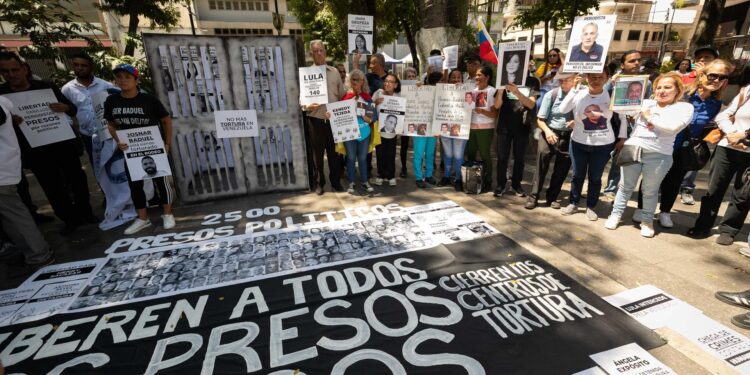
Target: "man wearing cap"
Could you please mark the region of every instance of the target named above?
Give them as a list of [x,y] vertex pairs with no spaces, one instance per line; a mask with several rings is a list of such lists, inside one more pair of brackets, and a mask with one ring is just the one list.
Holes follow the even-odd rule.
[[719,57],[719,51],[715,47],[711,46],[704,46],[697,48],[694,52],[694,58],[695,68],[688,74],[683,77],[683,84],[686,85],[690,84],[698,78],[700,74],[700,71],[704,65],[714,60]]
[[[122,89],[120,93],[109,95],[104,104],[104,117],[107,121],[110,134],[123,152],[127,152],[128,145],[119,138],[116,131],[121,130],[155,126],[159,128],[163,138],[166,154],[170,150],[172,138],[172,122],[169,113],[159,99],[149,94],[138,91],[139,71],[130,64],[120,64],[114,68],[115,82]],[[127,235],[133,234],[151,225],[147,211],[147,201],[144,189],[144,180],[133,181],[131,175],[139,172],[135,171],[128,171],[128,182],[130,187],[132,200],[137,212],[138,216],[124,232]],[[175,225],[175,220],[171,210],[174,199],[174,191],[171,176],[157,176],[147,178],[153,186],[163,206],[163,229],[172,229]]]
[[575,62],[584,62],[597,61],[601,60],[603,53],[603,47],[597,44],[596,42],[598,35],[598,24],[592,22],[585,25],[582,30],[581,43],[572,47],[570,56],[568,61]]
[[[89,193],[86,175],[82,168],[79,157],[82,153],[80,140],[76,137],[32,148],[20,127],[23,121],[22,117],[14,116],[13,120],[25,166],[31,169],[43,190],[56,216],[66,223],[60,234],[66,235],[71,234],[80,223],[90,222],[93,215],[89,201]],[[0,95],[39,90],[51,90],[58,101],[48,105],[50,110],[72,117],[76,116],[77,108],[57,87],[48,82],[32,79],[27,66],[14,52],[0,52],[0,72],[6,82],[0,85]],[[13,103],[18,106],[26,103]]]
[[558,73],[553,79],[559,81],[559,86],[553,89],[542,98],[540,108],[537,114],[537,126],[542,132],[538,141],[536,164],[532,185],[532,189],[525,205],[525,209],[534,209],[537,205],[551,161],[555,159],[553,172],[546,193],[545,205],[557,209],[561,206],[557,198],[566,179],[571,166],[571,161],[568,151],[573,124],[573,112],[560,112],[559,107],[563,100],[577,81],[577,75],[573,73]]

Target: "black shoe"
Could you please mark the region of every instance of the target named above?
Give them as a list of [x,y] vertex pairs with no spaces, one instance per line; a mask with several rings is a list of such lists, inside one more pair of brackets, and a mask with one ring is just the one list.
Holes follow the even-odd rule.
[[324,190],[323,186],[317,186],[315,190],[315,193],[318,195],[322,195],[324,194]]
[[437,182],[434,177],[427,177],[424,181],[429,184],[432,185],[436,185],[437,183]]
[[438,182],[437,186],[442,187],[442,186],[446,186],[450,185],[450,178],[446,177],[444,177]]
[[405,167],[401,169],[400,176],[401,178],[405,178],[407,175],[407,170]]
[[708,238],[711,234],[711,233],[710,229],[702,229],[695,227],[693,227],[687,231],[687,235],[692,238],[697,239],[703,239]]
[[506,192],[506,188],[505,187],[501,188],[495,189],[494,194],[493,192],[494,197],[501,197]]
[[715,297],[721,301],[731,305],[737,306],[750,309],[750,290],[746,290],[746,291],[734,293],[730,292],[725,292],[719,291],[715,293]]
[[34,219],[35,223],[39,224],[52,222],[54,221],[54,217],[37,213],[36,212],[32,212],[32,218]]
[[67,236],[71,234],[77,229],[78,225],[74,223],[70,222],[67,222],[64,227],[59,233],[63,236]]
[[461,180],[457,180],[454,185],[455,191],[462,192],[463,190],[463,185]]
[[731,320],[733,324],[739,327],[746,329],[750,329],[750,313],[746,313],[744,314],[738,315],[732,318]]
[[525,197],[526,195],[525,191],[519,186],[520,187],[512,187],[512,191],[514,192],[516,196],[521,197]]
[[733,244],[734,240],[734,236],[728,233],[724,232],[725,233],[720,233],[719,237],[716,239],[716,243],[720,245],[727,246]]
[[425,180],[417,180],[416,182],[416,186],[420,188],[426,188],[427,186],[424,181]]
[[537,199],[533,198],[534,197],[529,197],[526,202],[524,206],[524,208],[531,210],[537,207]]
[[342,192],[345,191],[344,187],[339,183],[335,184],[332,184],[332,188],[336,191],[338,192]]

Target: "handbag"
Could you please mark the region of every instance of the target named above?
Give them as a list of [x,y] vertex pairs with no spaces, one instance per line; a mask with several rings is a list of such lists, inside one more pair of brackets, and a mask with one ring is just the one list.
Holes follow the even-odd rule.
[[685,171],[696,171],[702,169],[707,164],[710,157],[710,151],[706,142],[698,138],[691,138],[690,136],[689,127],[684,130],[685,137],[680,147],[677,151],[681,169]]
[[[712,144],[716,144],[723,138],[725,134],[721,129],[717,127],[709,132],[703,139],[706,142]],[[746,88],[742,88],[739,97],[739,103],[736,110],[733,114],[729,116],[729,120],[733,123],[735,122],[735,116],[737,112],[747,101],[744,94]]]
[[617,167],[627,166],[639,163],[641,163],[642,149],[640,146],[630,145],[625,144],[619,152],[615,163]]

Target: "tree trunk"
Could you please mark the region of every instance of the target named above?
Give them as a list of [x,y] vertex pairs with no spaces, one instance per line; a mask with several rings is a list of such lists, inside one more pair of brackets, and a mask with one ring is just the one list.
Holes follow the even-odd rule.
[[691,51],[700,46],[712,44],[718,30],[726,0],[706,0],[701,12],[699,16],[699,20],[692,38],[690,46]]
[[544,24],[544,37],[543,35],[544,41],[545,60],[546,62],[546,56],[549,51],[549,27],[550,21],[547,19],[545,19]]
[[135,48],[136,44],[133,39],[137,37],[138,28],[139,22],[139,18],[138,13],[136,7],[132,6],[129,10],[129,16],[128,29],[127,33],[128,39],[125,46],[124,55],[134,56]]
[[488,0],[487,3],[487,10],[486,21],[485,23],[488,30],[488,32],[491,28],[492,22],[492,14],[493,0]]
[[[432,49],[441,49],[446,46],[453,45],[459,45],[462,41],[463,27],[465,27],[468,14],[468,0],[417,0],[418,7],[418,11],[422,16],[422,26],[415,34],[417,47],[420,54],[423,68],[426,72],[426,57]],[[466,50],[468,42],[463,39],[464,46],[459,46],[459,50]]]
[[407,40],[410,52],[412,56],[413,64],[419,74],[420,69],[419,68],[420,61],[418,57],[418,52],[416,39],[412,27],[409,23],[404,21],[402,23],[403,27],[403,31]]

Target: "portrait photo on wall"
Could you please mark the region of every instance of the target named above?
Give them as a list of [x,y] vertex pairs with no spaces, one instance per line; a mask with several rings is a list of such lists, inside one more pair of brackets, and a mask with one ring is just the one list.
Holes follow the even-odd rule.
[[531,41],[524,41],[520,42],[501,43],[499,46],[499,56],[498,69],[496,81],[496,88],[503,88],[508,84],[514,84],[518,86],[524,86],[526,82],[526,78],[528,74],[528,58],[531,45]]
[[640,109],[644,99],[648,77],[647,75],[641,75],[637,76],[619,76],[617,80],[614,82],[610,108],[615,111],[620,110],[636,110]]

